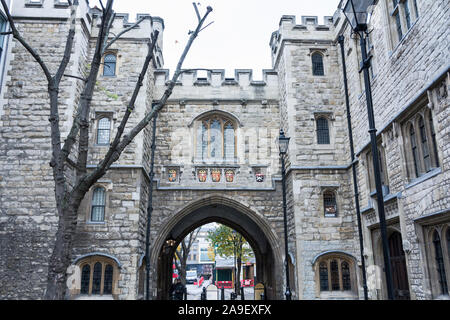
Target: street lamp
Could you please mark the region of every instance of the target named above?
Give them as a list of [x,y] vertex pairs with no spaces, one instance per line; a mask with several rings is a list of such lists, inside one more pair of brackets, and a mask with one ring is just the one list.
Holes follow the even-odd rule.
[[291,300],[291,296],[292,296],[289,283],[289,275],[288,256],[288,252],[287,219],[287,212],[286,193],[285,178],[286,174],[285,167],[285,161],[284,157],[287,152],[290,138],[285,137],[283,129],[281,129],[279,139],[279,149],[282,167],[282,182],[283,204],[284,226],[284,232],[285,254],[285,263],[286,285],[286,293],[285,291],[286,300]]
[[392,275],[389,248],[387,238],[385,213],[378,154],[378,149],[376,139],[376,132],[373,108],[371,88],[369,74],[369,69],[371,65],[371,56],[367,58],[366,38],[368,34],[367,30],[374,4],[374,0],[348,0],[343,10],[345,16],[353,31],[359,35],[362,57],[361,67],[359,72],[363,72],[364,76],[365,89],[369,126],[370,140],[372,152],[372,157],[376,190],[377,204],[380,223],[380,229],[382,242],[387,289],[389,300],[394,300]]

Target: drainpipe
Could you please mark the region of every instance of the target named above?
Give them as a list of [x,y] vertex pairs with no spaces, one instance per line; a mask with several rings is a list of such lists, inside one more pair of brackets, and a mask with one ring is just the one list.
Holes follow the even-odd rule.
[[356,165],[352,133],[351,118],[349,101],[348,88],[346,68],[344,48],[344,36],[339,34],[338,40],[341,50],[343,73],[345,96],[347,116],[348,127],[352,166],[353,178],[354,192],[356,211],[358,228],[360,247],[360,252],[362,267],[363,286],[364,292],[364,299],[368,301],[368,293],[366,272],[365,263],[363,240],[360,209],[359,200],[359,194],[357,182]]

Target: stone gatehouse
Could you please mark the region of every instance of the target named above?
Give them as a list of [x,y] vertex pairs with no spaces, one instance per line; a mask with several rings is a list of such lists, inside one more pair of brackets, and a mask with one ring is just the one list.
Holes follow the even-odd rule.
[[[265,282],[269,299],[283,299],[285,286],[283,210],[280,161],[277,142],[280,128],[291,138],[287,158],[287,196],[290,285],[294,299],[363,299],[361,259],[355,206],[339,35],[343,35],[362,224],[369,299],[383,299],[387,297],[371,156],[363,78],[358,71],[361,54],[358,40],[352,35],[341,10],[342,0],[333,15],[320,20],[313,16],[281,16],[278,31],[269,36],[273,69],[262,71],[262,80],[253,80],[253,70],[237,69],[234,78],[226,78],[224,70],[214,69],[203,73],[194,71],[183,73],[168,102],[156,118],[155,177],[151,183],[149,176],[152,138],[150,126],[134,140],[111,169],[88,193],[79,212],[72,266],[68,267],[67,298],[141,299],[145,290],[145,249],[149,187],[153,190],[150,243],[151,293],[153,299],[166,299],[173,251],[165,242],[169,239],[179,243],[191,230],[213,221],[228,225],[244,235],[256,253],[256,282]],[[374,9],[368,50],[372,56],[371,78],[387,221],[396,299],[435,299],[447,296],[450,284],[449,123],[449,2],[428,0],[377,0]],[[30,55],[10,35],[2,38],[0,112],[0,297],[4,299],[41,299],[45,290],[48,260],[52,250],[57,223],[51,171],[48,164],[51,154],[48,124],[48,100],[42,74]],[[151,26],[144,24],[115,43],[105,55],[90,115],[91,142],[88,169],[96,165],[118,126],[146,54],[146,42]],[[68,8],[59,1],[38,1],[14,0],[12,13],[21,32],[51,66],[56,68],[68,28]],[[82,75],[95,44],[99,11],[82,0],[78,9],[75,51],[69,66],[72,75]],[[135,124],[162,94],[169,78],[169,70],[163,69],[162,35],[156,49],[157,54],[138,99],[129,125]],[[80,79],[65,78],[60,94],[63,137],[67,135],[80,93]],[[130,25],[128,14],[117,14],[114,26],[116,33]],[[154,18],[153,27],[164,33],[164,19]],[[100,285],[92,286],[94,273]]]

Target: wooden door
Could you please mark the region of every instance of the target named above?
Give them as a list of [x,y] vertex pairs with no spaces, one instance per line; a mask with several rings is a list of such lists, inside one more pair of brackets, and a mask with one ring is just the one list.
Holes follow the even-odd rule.
[[407,273],[405,256],[402,245],[402,240],[400,232],[394,232],[389,238],[390,257],[393,281],[394,293],[394,300],[409,300],[410,296],[408,280]]

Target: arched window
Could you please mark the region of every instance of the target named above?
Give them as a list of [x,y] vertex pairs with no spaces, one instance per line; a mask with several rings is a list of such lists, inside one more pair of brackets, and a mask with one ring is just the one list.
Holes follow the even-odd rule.
[[439,167],[439,162],[437,146],[436,135],[434,128],[433,119],[432,120],[431,110],[428,114],[429,125],[430,127],[431,140],[433,147],[434,158],[434,162],[436,167]]
[[323,58],[322,54],[321,54],[317,52],[313,53],[311,57],[312,61],[312,65],[313,75],[316,76],[322,76],[324,75],[324,71]]
[[447,249],[448,257],[450,257],[450,227],[448,228],[447,229],[446,233]]
[[342,283],[343,289],[344,291],[351,290],[350,272],[350,268],[348,262],[344,261],[342,261],[341,264],[342,279]]
[[110,142],[110,131],[111,127],[109,118],[104,117],[100,119],[99,119],[98,123],[97,132],[97,144],[102,145],[108,145]]
[[103,76],[115,76],[116,74],[116,55],[111,53],[106,55],[105,54],[104,61]]
[[448,289],[445,271],[444,259],[443,254],[441,243],[441,240],[439,234],[437,230],[435,230],[433,234],[433,240],[432,238],[434,248],[434,252],[436,263],[437,273],[441,291],[442,294],[448,294]]
[[324,213],[325,217],[336,217],[337,215],[337,205],[336,200],[335,193],[331,191],[326,191],[323,193]]
[[420,135],[422,152],[423,162],[424,160],[425,171],[427,172],[431,170],[431,162],[430,155],[427,138],[427,135],[424,121],[422,116],[419,116],[418,123]]
[[317,143],[320,144],[330,144],[329,128],[328,124],[328,120],[324,117],[319,117],[316,121],[317,139]]
[[89,294],[90,276],[90,265],[87,264],[83,266],[81,276],[81,289],[80,293],[83,294]]
[[413,124],[411,124],[409,129],[410,141],[411,151],[412,153],[413,167],[416,178],[417,177],[419,176],[418,157],[418,151],[417,146],[416,135],[415,130]]
[[316,265],[316,278],[318,281],[318,286],[319,292],[345,292],[354,291],[356,288],[355,282],[354,263],[346,257],[340,254],[332,253],[319,258],[315,265]]
[[321,262],[319,266],[320,287],[320,291],[329,291],[328,276],[328,267],[326,262]]
[[92,198],[91,217],[91,221],[94,222],[103,222],[105,217],[105,205],[106,201],[105,193],[105,189],[101,187],[98,187],[94,189]]
[[235,129],[235,125],[231,120],[215,115],[214,116],[205,118],[200,121],[197,128],[196,141],[196,157],[205,160],[211,159],[214,160],[234,160],[236,154]]
[[117,282],[118,274],[118,268],[112,259],[100,256],[93,256],[83,260],[79,263],[81,270],[80,294],[85,295],[109,295],[114,294],[115,282]]

